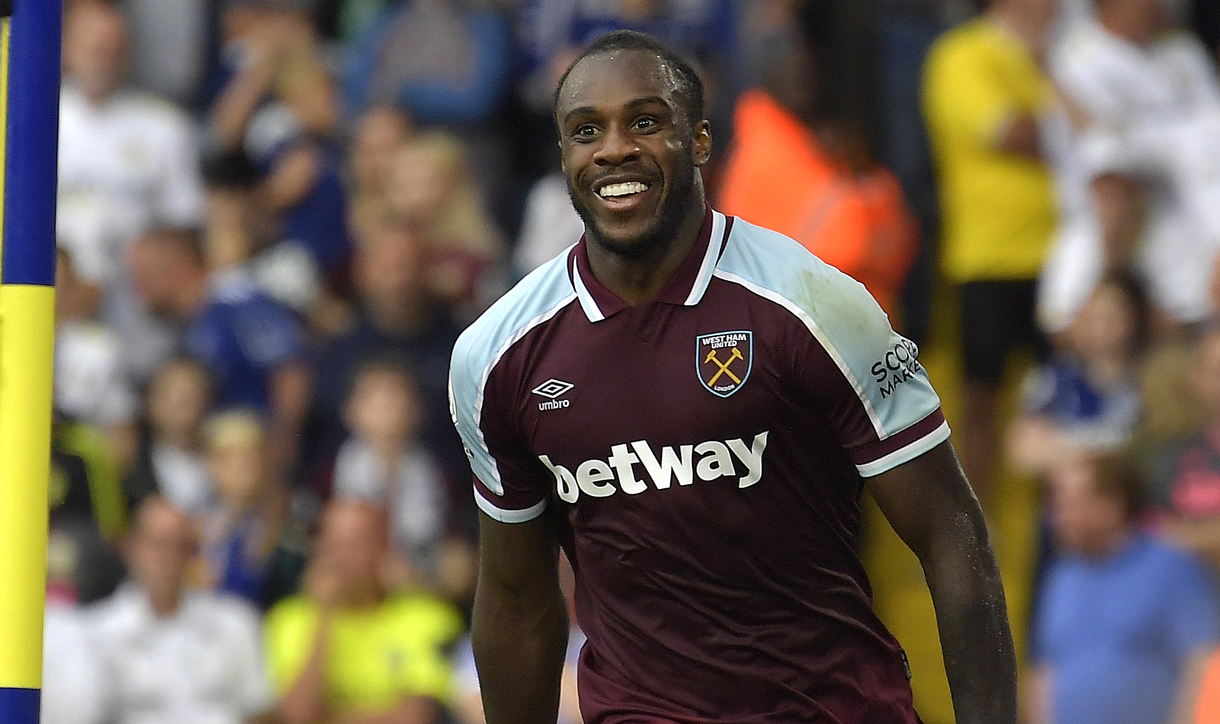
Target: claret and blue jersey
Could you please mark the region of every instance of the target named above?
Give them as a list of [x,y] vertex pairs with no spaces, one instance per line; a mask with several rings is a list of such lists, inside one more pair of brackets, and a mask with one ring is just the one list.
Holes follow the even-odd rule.
[[519,523],[550,514],[577,573],[576,614],[589,639],[581,658],[581,707],[588,723],[639,721],[641,716],[677,723],[802,721],[882,724],[917,723],[900,648],[873,612],[869,583],[856,553],[862,481],[916,457],[949,438],[949,431],[913,345],[897,334],[864,288],[787,238],[709,209],[696,247],[653,302],[629,307],[591,274],[584,240],[522,281],[461,335],[452,360],[451,406],[475,473],[475,498],[483,512],[499,522]]

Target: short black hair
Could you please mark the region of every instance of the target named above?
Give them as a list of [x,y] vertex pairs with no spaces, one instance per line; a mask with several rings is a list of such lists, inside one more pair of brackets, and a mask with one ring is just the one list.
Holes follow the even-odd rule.
[[676,82],[676,95],[688,123],[692,127],[704,118],[704,83],[695,68],[680,55],[650,35],[630,30],[618,30],[601,36],[586,48],[568,67],[560,78],[553,95],[553,112],[557,110],[561,91],[573,69],[586,58],[616,51],[641,51],[655,55],[672,68]]

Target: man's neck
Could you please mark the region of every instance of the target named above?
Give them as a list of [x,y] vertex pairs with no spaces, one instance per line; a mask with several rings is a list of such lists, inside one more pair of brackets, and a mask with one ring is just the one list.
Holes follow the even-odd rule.
[[987,11],[987,16],[993,21],[1019,39],[1036,53],[1042,53],[1045,49],[1047,38],[1047,28],[1041,23],[1028,17],[1025,13],[1011,3],[998,3]]
[[1108,12],[1104,10],[1098,13],[1098,23],[1110,34],[1139,46],[1145,46],[1151,43],[1155,37],[1155,31],[1142,27],[1142,23],[1122,14],[1115,9]]
[[200,272],[184,280],[175,301],[175,315],[182,319],[191,319],[203,306],[207,296],[207,274]]
[[638,258],[628,258],[612,252],[591,239],[587,246],[590,267],[598,281],[622,300],[633,306],[652,301],[682,264],[698,241],[705,215],[705,203],[702,185],[698,184],[694,198],[680,226],[668,244],[659,245],[652,252]]
[[1085,556],[1090,559],[1096,561],[1108,559],[1124,550],[1134,538],[1135,533],[1128,525],[1116,530],[1114,530],[1102,540],[1098,540],[1084,552]]
[[159,618],[169,618],[174,616],[178,611],[181,605],[182,595],[180,591],[153,594],[151,591],[147,593],[148,605],[155,616]]
[[401,337],[417,332],[425,328],[428,323],[428,303],[421,297],[416,297],[397,304],[373,304],[366,301],[364,308],[365,314],[372,327],[386,336]]

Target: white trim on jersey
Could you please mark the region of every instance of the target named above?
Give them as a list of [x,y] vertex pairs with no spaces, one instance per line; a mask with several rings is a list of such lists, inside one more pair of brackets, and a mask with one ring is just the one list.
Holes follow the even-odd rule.
[[946,421],[932,431],[901,448],[863,465],[856,465],[857,470],[861,477],[873,477],[889,470],[901,464],[912,460],[929,451],[950,437],[950,429]]
[[724,241],[723,237],[727,219],[722,213],[713,210],[712,227],[707,249],[699,271],[694,282],[690,293],[684,303],[685,306],[693,306],[699,303],[709,286],[718,262]]
[[553,317],[574,301],[577,296],[567,272],[566,260],[571,251],[571,246],[563,254],[535,270],[499,300],[459,337],[452,354],[449,390],[451,414],[468,452],[473,472],[493,494],[504,495],[504,487],[497,464],[486,442],[482,428],[482,416],[486,387],[491,372],[510,348],[530,331]]
[[508,350],[534,328],[552,318],[575,299],[577,295],[573,294],[564,298],[559,304],[530,320],[510,337],[495,354],[483,370],[477,389],[473,413],[474,427],[482,450],[491,462],[491,469],[493,480],[483,482],[497,495],[504,495],[504,489],[498,468],[486,443],[481,425],[482,413],[485,396],[485,389],[491,373]]
[[[687,297],[683,302],[684,306],[695,306],[702,300],[713,276],[725,242],[724,233],[727,223],[726,215],[713,210],[709,242],[698,272]],[[589,291],[581,276],[574,254],[571,261],[571,273],[578,300],[589,321],[595,323],[606,319],[604,314]]]
[[584,283],[579,271],[576,254],[572,254],[571,265],[571,272],[577,298],[589,321],[595,323],[606,319]]
[[475,501],[480,510],[496,521],[503,523],[514,524],[527,522],[536,518],[546,509],[547,502],[545,498],[538,503],[528,508],[520,510],[510,510],[500,508],[487,500],[475,485],[474,490]]

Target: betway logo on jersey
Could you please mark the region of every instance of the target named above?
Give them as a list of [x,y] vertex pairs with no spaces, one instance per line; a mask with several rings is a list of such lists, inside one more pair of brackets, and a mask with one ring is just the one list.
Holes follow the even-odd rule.
[[763,456],[767,443],[768,431],[757,434],[749,445],[741,438],[722,441],[709,441],[693,445],[664,446],[657,452],[644,440],[611,446],[609,458],[585,460],[573,470],[553,463],[546,454],[538,457],[555,478],[558,496],[566,503],[575,503],[581,494],[599,498],[612,496],[620,491],[633,496],[650,489],[667,490],[673,485],[690,486],[697,480],[707,482],[727,477],[738,477],[738,488],[748,488],[760,480],[763,473]]

